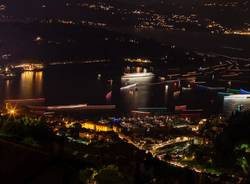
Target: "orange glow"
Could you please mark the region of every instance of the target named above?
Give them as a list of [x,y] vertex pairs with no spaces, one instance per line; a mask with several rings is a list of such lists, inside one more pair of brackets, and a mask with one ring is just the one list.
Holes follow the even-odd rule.
[[15,106],[11,106],[10,104],[6,104],[7,115],[8,114],[10,116],[16,116],[17,114],[17,110]]
[[97,124],[96,124],[92,122],[87,122],[82,124],[82,128],[84,128],[96,131],[97,132],[111,132],[111,131],[115,132],[119,132],[121,130],[118,127],[105,125]]

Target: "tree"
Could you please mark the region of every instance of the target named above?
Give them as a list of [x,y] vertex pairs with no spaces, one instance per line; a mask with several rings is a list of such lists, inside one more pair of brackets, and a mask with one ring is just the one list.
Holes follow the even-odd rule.
[[228,125],[224,130],[217,138],[215,141],[216,155],[216,159],[217,163],[221,164],[228,167],[236,167],[240,166],[240,167],[245,174],[250,174],[248,164],[250,160],[249,155],[246,150],[247,150],[248,146],[245,146],[250,144],[250,111],[245,111],[243,112],[239,112],[232,115],[228,122]]
[[118,167],[117,167],[113,165],[110,165],[100,170],[99,171],[95,178],[97,184],[127,184],[128,182],[126,178],[120,173]]
[[81,170],[80,173],[80,180],[83,184],[87,184],[94,183],[94,177],[96,176],[97,172],[95,169],[91,168],[86,168],[88,169]]

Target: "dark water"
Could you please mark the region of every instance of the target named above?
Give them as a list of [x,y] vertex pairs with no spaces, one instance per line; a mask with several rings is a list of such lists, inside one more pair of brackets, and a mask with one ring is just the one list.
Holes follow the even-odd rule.
[[157,31],[146,31],[138,32],[134,33],[134,34],[146,37],[157,41],[162,43],[173,44],[180,48],[184,48],[189,50],[198,51],[206,53],[215,53],[229,56],[234,57],[246,58],[250,58],[250,46],[249,48],[250,40],[249,36],[230,35],[216,34],[214,35],[202,32],[175,32]]
[[[243,104],[248,108],[250,105],[250,100],[228,100],[224,101],[213,94],[207,94],[203,92],[195,90],[182,91],[181,94],[176,97],[171,96],[168,88],[166,90],[166,85],[157,75],[153,75],[145,77],[129,77],[125,78],[114,73],[108,66],[72,65],[60,65],[56,66],[50,66],[41,72],[25,72],[15,79],[11,80],[1,81],[0,86],[0,99],[2,102],[6,99],[44,98],[46,99],[45,104],[50,105],[89,104],[93,105],[108,104],[113,104],[118,106],[122,112],[128,112],[132,110],[137,110],[141,108],[161,108],[170,110],[171,106],[178,105],[182,105],[186,104],[191,109],[204,109],[204,111],[210,114],[223,112],[229,114],[236,108],[238,104]],[[121,87],[137,84],[136,87],[132,87],[123,89],[117,98],[114,88],[120,89]],[[135,72],[151,72],[141,68],[125,68],[128,70]],[[111,98],[107,98],[107,94],[111,91],[113,91]],[[116,80],[121,80],[118,82],[114,81]]]
[[29,98],[36,98],[44,96],[43,85],[44,87],[44,73],[42,72],[24,72],[17,78],[13,80],[4,80],[0,81],[0,99],[2,103],[5,99],[10,99]]

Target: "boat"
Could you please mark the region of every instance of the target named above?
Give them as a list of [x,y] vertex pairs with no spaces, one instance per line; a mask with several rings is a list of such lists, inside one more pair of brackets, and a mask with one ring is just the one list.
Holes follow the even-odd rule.
[[180,106],[175,106],[175,111],[186,111],[187,109],[187,105],[178,105]]
[[202,84],[206,84],[206,82],[204,81],[196,81],[192,82],[192,84],[201,85]]
[[136,88],[137,84],[136,83],[134,84],[128,85],[120,88],[121,91],[133,88]]
[[250,98],[250,94],[233,94],[235,95],[226,96],[225,95],[224,100],[242,100],[249,99]]
[[181,92],[182,91],[175,91],[174,93],[173,91],[173,96],[176,97],[180,96]]
[[47,111],[59,111],[76,110],[113,110],[117,107],[114,105],[91,105],[83,104],[80,104],[76,105],[72,105],[56,106],[32,106],[30,105],[26,106],[27,108],[32,110]]
[[202,113],[203,111],[203,109],[186,109],[188,110],[180,111],[186,114],[198,113]]
[[15,73],[8,73],[4,74],[0,74],[0,79],[5,80],[11,80],[16,78],[17,77]]
[[35,98],[33,99],[8,99],[4,101],[5,103],[14,104],[22,105],[23,104],[37,103],[41,103],[45,102],[45,98]]
[[240,73],[236,73],[232,74],[229,74],[220,76],[223,78],[229,78],[236,77],[240,75]]
[[141,115],[145,116],[146,115],[150,115],[151,113],[150,112],[140,111],[134,110],[130,112],[135,115]]
[[233,93],[221,92],[216,93],[219,94],[217,95],[223,97],[233,95]]
[[112,96],[112,91],[111,91],[107,93],[105,97],[107,101],[108,100],[111,100]]
[[41,110],[48,111],[58,111],[71,110],[82,109],[87,107],[87,104],[79,104],[77,105],[72,105],[56,106],[39,106],[27,105],[26,107],[29,109],[43,111]]
[[125,73],[122,77],[123,79],[134,78],[151,77],[155,75],[152,73]]
[[[132,89],[135,89],[137,92],[138,88],[137,90],[137,85],[135,82],[134,84],[128,85],[120,88],[121,91]],[[105,97],[107,99],[105,100],[110,100],[112,97],[112,91],[111,91],[107,93]]]
[[172,79],[173,78],[177,78],[181,76],[181,74],[168,74],[168,76],[167,74],[168,78]]
[[152,112],[150,113],[155,112],[153,113],[158,112],[166,112],[167,110],[167,108],[165,107],[140,107],[135,110],[145,112]]
[[227,88],[226,92],[228,93],[239,94],[240,94],[240,90],[237,89]]
[[247,91],[243,89],[240,89],[240,94],[250,94],[250,91]]
[[182,87],[182,91],[188,91],[193,89],[190,87]]
[[182,77],[186,78],[191,77],[199,76],[203,74],[199,72],[198,73],[196,72],[189,72],[185,74],[182,74]]
[[225,87],[212,87],[201,85],[196,85],[196,87],[203,90],[216,91],[224,91],[225,89]]
[[197,70],[203,72],[209,70],[211,68],[209,67],[201,67]]

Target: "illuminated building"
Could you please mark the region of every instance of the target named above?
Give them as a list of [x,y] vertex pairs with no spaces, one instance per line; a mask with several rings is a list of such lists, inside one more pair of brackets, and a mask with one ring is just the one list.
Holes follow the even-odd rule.
[[43,64],[31,64],[27,63],[25,64],[21,64],[14,67],[17,68],[21,68],[25,71],[36,71],[34,70],[38,71],[36,70],[42,70],[44,68]]
[[124,60],[131,63],[152,63],[152,61],[145,59],[138,58],[136,59],[131,59],[129,58]]
[[120,132],[120,129],[118,127],[114,126],[105,125],[101,124],[97,124],[93,122],[86,122],[82,124],[82,128],[93,130],[99,132]]

